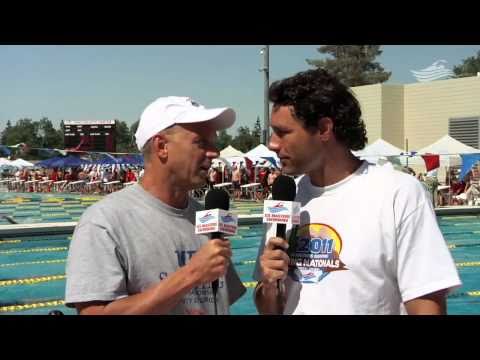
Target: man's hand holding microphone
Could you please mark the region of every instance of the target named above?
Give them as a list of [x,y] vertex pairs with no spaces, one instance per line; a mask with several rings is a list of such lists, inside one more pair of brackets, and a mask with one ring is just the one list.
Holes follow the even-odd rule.
[[261,314],[282,314],[285,301],[285,290],[284,281],[288,275],[289,258],[287,251],[289,245],[286,239],[286,224],[299,224],[299,204],[294,202],[296,190],[295,182],[291,177],[283,176],[278,176],[272,186],[272,196],[273,200],[267,200],[264,204],[264,215],[263,222],[267,223],[266,244],[260,259],[261,281],[258,283],[255,294],[255,300],[259,309]]
[[199,279],[200,283],[206,283],[211,282],[213,294],[215,310],[215,314],[218,314],[217,303],[217,293],[219,285],[219,278],[226,275],[232,255],[230,240],[222,238],[224,234],[233,235],[237,233],[238,222],[236,216],[228,211],[230,198],[228,194],[224,191],[219,189],[213,189],[208,192],[205,199],[205,211],[197,212],[196,217],[196,234],[208,234],[211,240],[202,246],[192,258],[189,265],[193,268],[200,277]]

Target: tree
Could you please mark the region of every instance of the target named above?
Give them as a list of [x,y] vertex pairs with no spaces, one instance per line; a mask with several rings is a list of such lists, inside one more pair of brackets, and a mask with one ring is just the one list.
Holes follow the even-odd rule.
[[257,119],[255,123],[254,128],[252,132],[252,135],[254,139],[254,147],[259,145],[261,141],[262,131],[262,129],[259,116],[257,116]]
[[12,126],[6,137],[5,145],[14,145],[20,143],[25,143],[32,147],[40,147],[42,139],[37,135],[39,126],[38,122],[34,122],[30,119],[19,119],[14,126]]
[[65,132],[65,126],[63,118],[60,122],[60,127],[57,131],[59,135],[61,140],[58,147],[60,149],[64,149],[65,145],[64,140],[65,140],[64,136]]
[[232,140],[232,136],[227,133],[226,129],[223,129],[219,131],[219,132],[216,143],[216,146],[218,150],[222,150],[226,147],[231,144]]
[[476,76],[479,71],[480,73],[480,49],[475,56],[472,56],[462,60],[462,64],[458,65],[459,66],[454,66],[453,71],[456,77],[459,78],[461,77]]
[[63,135],[57,130],[53,127],[52,122],[48,118],[44,117],[38,122],[37,129],[37,136],[41,141],[41,148],[61,148],[63,145]]
[[132,144],[131,139],[131,133],[129,128],[125,121],[120,121],[116,119],[115,118],[116,136],[116,148],[117,152],[131,152],[132,148],[131,147]]
[[10,119],[9,121],[8,119],[5,129],[2,132],[0,142],[1,144],[6,145],[7,143],[8,134],[9,134],[12,128]]
[[138,128],[139,122],[140,121],[139,119],[133,123],[130,127],[130,147],[132,151],[133,152],[137,152],[139,151],[137,147],[136,142],[135,134]]
[[252,149],[252,148],[256,146],[255,143],[255,139],[252,135],[248,126],[241,126],[237,131],[238,135],[234,138],[232,142],[232,146],[241,151],[245,153]]
[[380,45],[324,45],[317,49],[320,53],[332,55],[334,59],[328,58],[324,60],[312,59],[306,59],[307,63],[318,68],[323,68],[340,79],[343,83],[349,87],[380,83],[387,81],[391,75],[391,72],[386,72],[381,64],[374,61],[377,56],[381,55]]

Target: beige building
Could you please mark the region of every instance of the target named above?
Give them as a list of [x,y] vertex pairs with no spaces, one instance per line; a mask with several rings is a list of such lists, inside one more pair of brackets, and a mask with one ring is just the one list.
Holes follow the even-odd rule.
[[431,144],[447,134],[468,145],[479,148],[480,144],[480,76],[470,77],[401,85],[379,84],[353,87],[352,91],[359,101],[362,109],[362,116],[367,128],[367,135],[370,143],[380,138],[404,150],[408,138],[408,150],[417,150]]

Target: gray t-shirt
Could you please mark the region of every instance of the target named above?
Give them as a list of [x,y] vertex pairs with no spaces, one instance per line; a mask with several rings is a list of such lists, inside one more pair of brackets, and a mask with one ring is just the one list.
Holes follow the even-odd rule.
[[[187,209],[177,209],[167,205],[147,192],[140,185],[136,184],[130,187],[109,195],[86,210],[75,229],[69,250],[66,271],[67,276],[65,301],[68,307],[75,303],[91,301],[112,301],[142,292],[186,264],[193,255],[209,238],[204,235],[195,235],[195,212],[203,210],[202,205],[190,198]],[[205,284],[191,290],[169,314],[214,314],[213,294],[211,284]],[[220,278],[217,296],[218,314],[228,314],[230,305],[243,295],[246,291],[231,263],[225,277]]]

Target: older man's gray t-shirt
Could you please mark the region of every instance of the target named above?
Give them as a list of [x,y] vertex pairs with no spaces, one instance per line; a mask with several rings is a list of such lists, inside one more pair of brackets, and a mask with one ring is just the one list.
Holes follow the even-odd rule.
[[[190,198],[187,209],[178,209],[170,207],[151,195],[139,185],[135,185],[111,194],[86,210],[76,227],[70,247],[67,261],[66,304],[72,307],[74,303],[92,301],[111,301],[142,292],[185,265],[200,247],[208,240],[207,236],[195,234],[195,212],[203,209],[199,203]],[[191,290],[170,313],[175,314],[214,314],[214,308],[211,284],[205,284]],[[229,314],[229,306],[246,292],[232,264],[230,265],[226,275],[220,279],[217,297],[218,314]]]

